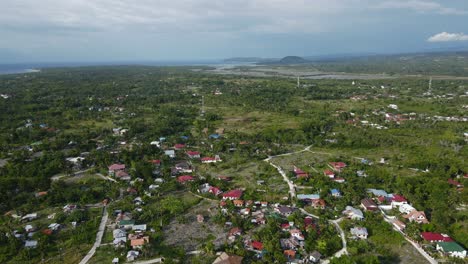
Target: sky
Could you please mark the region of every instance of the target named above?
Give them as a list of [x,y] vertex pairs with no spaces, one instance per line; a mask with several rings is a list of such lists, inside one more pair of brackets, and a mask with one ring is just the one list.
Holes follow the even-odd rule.
[[206,60],[248,56],[277,58],[290,55],[303,56],[380,53],[386,54],[438,50],[457,47],[468,47],[468,0],[223,0],[0,0],[0,63],[31,62],[116,61],[143,61]]

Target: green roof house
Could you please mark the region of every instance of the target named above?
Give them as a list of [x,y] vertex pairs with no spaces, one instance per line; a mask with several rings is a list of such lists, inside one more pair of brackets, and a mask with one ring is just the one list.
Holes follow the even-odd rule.
[[443,253],[451,257],[464,258],[466,257],[466,250],[456,242],[438,242],[436,248]]

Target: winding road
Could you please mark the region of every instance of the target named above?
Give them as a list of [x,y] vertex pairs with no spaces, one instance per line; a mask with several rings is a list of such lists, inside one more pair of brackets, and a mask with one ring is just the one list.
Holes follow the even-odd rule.
[[[312,153],[315,152],[310,151],[311,145],[301,150],[297,151],[278,155],[274,156],[270,156],[266,159],[264,161],[269,163],[272,166],[277,169],[277,170],[281,175],[289,187],[289,194],[293,200],[296,196],[296,186],[287,176],[287,175],[281,167],[271,162],[272,158],[278,157],[287,156],[308,151]],[[335,253],[332,257],[339,257],[343,255],[348,255],[347,248],[347,243],[344,231],[342,229],[339,225],[339,222],[344,218],[340,218],[336,220],[328,220],[328,222],[334,225],[339,233],[342,241],[342,249]],[[319,219],[319,216],[314,215],[308,212],[302,208],[298,208],[302,213],[306,215],[314,218]],[[329,262],[329,260],[325,260],[320,263],[325,263],[325,264]],[[329,154],[327,153],[319,153],[322,154]]]
[[95,253],[97,248],[101,245],[102,238],[104,234],[105,228],[108,218],[108,214],[106,206],[104,206],[103,209],[103,214],[96,237],[96,240],[93,246],[87,254],[80,262],[79,264],[86,264],[93,257]]

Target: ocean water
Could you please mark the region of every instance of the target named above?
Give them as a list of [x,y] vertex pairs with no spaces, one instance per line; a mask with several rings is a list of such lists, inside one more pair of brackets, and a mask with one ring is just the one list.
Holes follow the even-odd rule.
[[9,74],[17,74],[24,73],[37,72],[41,69],[49,68],[64,67],[73,67],[96,66],[106,66],[129,65],[154,66],[195,66],[204,65],[208,66],[223,65],[228,65],[231,63],[226,63],[221,60],[200,60],[198,61],[133,61],[111,62],[75,62],[53,63],[35,63],[13,64],[0,64],[0,75]]

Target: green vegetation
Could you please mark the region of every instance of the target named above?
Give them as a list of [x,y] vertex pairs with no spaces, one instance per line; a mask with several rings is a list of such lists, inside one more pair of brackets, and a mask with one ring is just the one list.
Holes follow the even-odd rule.
[[[431,224],[423,225],[408,223],[408,235],[419,241],[422,230],[447,233],[464,247],[468,247],[467,191],[449,184],[448,178],[466,185],[468,151],[466,147],[467,80],[432,80],[432,90],[428,92],[428,78],[409,77],[380,80],[302,80],[299,88],[293,79],[217,75],[199,71],[200,67],[123,67],[49,69],[33,74],[0,76],[0,93],[12,96],[6,99],[0,98],[0,238],[0,263],[76,263],[86,254],[94,242],[101,217],[104,199],[108,200],[109,224],[114,223],[117,209],[129,213],[137,224],[146,224],[150,242],[141,250],[143,260],[163,256],[169,261],[175,260],[196,263],[214,259],[216,250],[242,255],[247,262],[262,263],[287,260],[279,241],[291,235],[279,226],[292,221],[304,234],[304,250],[297,250],[303,257],[317,249],[325,258],[332,257],[342,246],[337,230],[328,220],[338,219],[347,205],[359,206],[361,199],[368,197],[367,188],[383,189],[389,193],[403,194],[416,209],[425,212]],[[399,252],[410,247],[379,213],[367,213],[360,224],[369,230],[369,240],[348,242],[348,256],[332,259],[330,263],[396,263],[407,260]],[[312,66],[322,70],[410,74],[467,75],[459,69],[467,62],[449,58],[437,60],[444,70],[436,71],[430,60],[417,58],[402,71],[400,59],[389,58],[387,65],[378,59],[347,64],[324,63]],[[227,212],[220,211],[219,196],[199,192],[201,185],[207,183],[224,191],[242,189],[244,201],[268,202],[269,206],[261,208],[266,224],[255,224],[229,201],[226,206]],[[267,157],[300,150],[292,155],[272,157],[271,161],[283,169],[299,194],[319,194],[326,204],[326,209],[316,209],[288,195],[289,187],[276,169],[264,161]],[[279,216],[273,204],[294,205],[321,217],[313,220],[314,230],[306,230],[303,213],[297,211],[290,216]],[[117,250],[110,244],[99,248],[91,263],[109,262],[116,256],[123,260],[130,247],[128,243]],[[107,178],[109,164],[124,163],[132,183]],[[348,166],[338,175],[347,181],[339,184],[323,174],[331,162],[344,161]],[[36,249],[24,249],[24,238],[15,238],[13,231],[26,236],[25,224],[32,224],[38,231],[30,238],[39,241]],[[196,150],[204,157],[220,156],[223,162],[208,164],[187,157],[186,150]],[[263,241],[265,251],[255,252],[244,244],[245,240]],[[175,165],[185,161],[192,165],[194,172],[174,173]],[[243,228],[242,235],[229,242],[225,238],[231,227]],[[184,150],[175,150],[176,158],[169,158],[163,151],[174,148],[174,144],[185,144]],[[60,223],[65,228],[47,235],[43,232],[52,223]],[[292,172],[294,165],[311,176],[299,180]],[[196,241],[202,256],[186,256]],[[107,227],[102,243],[113,243],[112,230]],[[184,174],[193,175],[193,181],[181,184],[176,178]],[[14,217],[36,212],[39,218],[29,221]],[[182,231],[189,233],[203,231],[203,241],[196,237],[183,237]],[[340,223],[347,235],[355,222],[344,220]],[[184,243],[172,243],[170,235],[175,229]],[[63,212],[64,205],[77,205],[77,210]],[[339,189],[343,197],[332,197],[330,189]],[[367,177],[358,176],[356,171],[364,171]],[[461,65],[451,68],[447,64],[457,62]],[[199,213],[206,219],[197,223]],[[188,229],[176,230],[178,223]],[[159,160],[161,165],[153,165],[152,160]],[[257,210],[256,206],[248,205],[248,209]],[[229,176],[231,181],[218,177]]]

